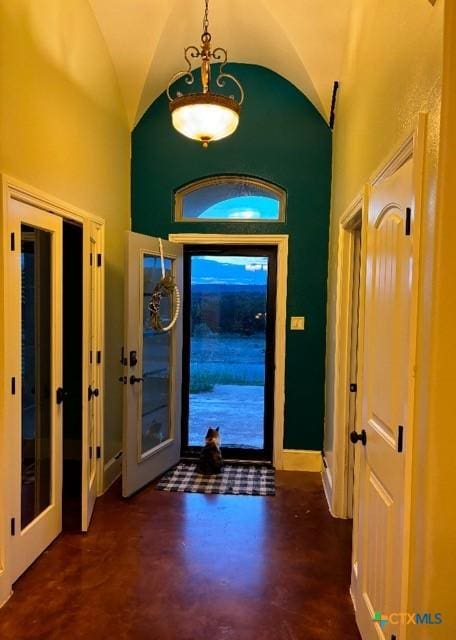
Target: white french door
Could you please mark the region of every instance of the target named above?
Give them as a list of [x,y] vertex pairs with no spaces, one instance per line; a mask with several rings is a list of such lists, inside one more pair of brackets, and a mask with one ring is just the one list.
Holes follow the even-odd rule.
[[10,570],[11,582],[15,581],[55,538],[60,533],[62,525],[62,316],[62,221],[59,217],[10,197],[8,204],[8,230],[10,241],[10,249],[5,257],[7,311],[5,320],[8,339],[7,362],[7,375],[10,379],[10,400],[7,412],[8,441],[11,447],[10,476],[13,480],[11,487],[11,519]]
[[102,405],[103,401],[102,356],[103,324],[102,311],[103,297],[102,228],[98,223],[87,221],[85,225],[85,242],[84,255],[86,268],[84,273],[85,281],[84,292],[85,308],[85,324],[84,357],[86,364],[85,371],[87,376],[83,386],[83,410],[82,453],[82,531],[88,531],[98,491],[98,478],[102,476],[102,452],[101,441]]
[[[127,232],[126,262],[124,373],[124,432],[122,482],[123,497],[127,497],[148,483],[178,462],[180,455],[181,409],[182,313],[170,332],[157,332],[151,327],[148,307],[152,293],[162,276],[159,242],[158,238]],[[171,271],[180,290],[183,282],[183,253],[181,245],[162,240],[165,271]],[[171,303],[169,298],[161,298],[160,313],[163,323],[167,324],[174,314],[176,298],[173,294]]]
[[363,343],[364,351],[362,366],[362,414],[358,432],[356,471],[356,503],[354,525],[354,550],[352,574],[352,591],[356,608],[357,621],[364,640],[400,640],[404,638],[405,628],[387,621],[385,616],[406,610],[408,507],[406,457],[410,453],[415,347],[415,295],[417,264],[418,223],[414,211],[413,159],[411,157],[393,173],[373,186],[370,199],[367,228],[365,310]]

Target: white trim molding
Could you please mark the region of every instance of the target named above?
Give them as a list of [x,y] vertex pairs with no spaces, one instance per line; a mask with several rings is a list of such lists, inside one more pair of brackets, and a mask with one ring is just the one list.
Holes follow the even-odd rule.
[[102,493],[104,494],[114,483],[117,479],[121,477],[122,469],[122,451],[119,451],[116,455],[111,458],[104,466],[103,483],[103,488]]
[[[338,517],[344,518],[351,517],[352,496],[350,495],[348,474],[354,471],[349,459],[349,406],[348,395],[349,384],[354,381],[350,379],[350,369],[352,353],[352,339],[351,341],[353,307],[354,231],[361,228],[361,247],[359,305],[359,322],[362,323],[362,317],[364,286],[365,241],[364,232],[366,226],[364,222],[368,205],[368,190],[364,189],[352,202],[342,215],[339,222],[336,294],[335,343],[334,361],[335,360],[333,384],[331,391],[334,399],[332,421],[334,450],[329,459],[332,463],[331,468],[327,467],[323,476],[325,492],[331,513]],[[358,341],[358,360],[362,360],[362,346]],[[358,386],[357,401],[361,394],[360,378],[358,375]]]
[[333,484],[332,478],[331,471],[328,464],[324,463],[322,473],[322,482],[325,495],[330,512],[334,517],[332,506]]
[[320,451],[312,450],[299,450],[283,449],[283,470],[288,471],[292,471],[321,472],[323,468],[322,456]]
[[186,233],[169,234],[168,239],[172,242],[184,244],[245,245],[277,246],[277,280],[276,303],[275,346],[274,406],[273,429],[273,462],[276,469],[283,469],[284,410],[285,398],[285,366],[287,317],[286,312],[288,261],[288,235],[280,235],[270,234],[254,235]]

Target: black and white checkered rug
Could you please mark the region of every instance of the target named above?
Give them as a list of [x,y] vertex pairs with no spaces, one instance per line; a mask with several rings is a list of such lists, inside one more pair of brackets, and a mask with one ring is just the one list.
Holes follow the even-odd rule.
[[160,481],[156,487],[159,490],[174,492],[184,492],[214,494],[248,495],[265,496],[275,495],[275,472],[273,468],[262,465],[236,465],[228,464],[224,465],[223,472],[217,475],[203,475],[196,472],[196,463],[179,463],[176,467],[170,470]]

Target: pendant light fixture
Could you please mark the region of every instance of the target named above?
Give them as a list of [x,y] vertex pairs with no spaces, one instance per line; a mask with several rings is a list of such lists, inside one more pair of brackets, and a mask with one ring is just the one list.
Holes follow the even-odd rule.
[[[220,47],[211,50],[211,35],[209,31],[208,8],[209,0],[205,0],[205,10],[200,48],[194,45],[186,47],[184,51],[184,56],[188,66],[186,70],[175,74],[168,85],[167,94],[170,101],[169,105],[173,125],[177,131],[189,138],[200,141],[206,149],[210,142],[222,139],[232,134],[238,126],[241,108],[244,98],[243,88],[238,80],[230,74],[224,72],[224,67],[227,62],[227,51]],[[171,86],[177,79],[184,78],[186,85],[193,85],[195,80],[192,70],[191,60],[201,58],[201,91],[183,95],[179,90],[174,98],[170,94]],[[224,88],[227,79],[237,85],[240,95],[237,101],[233,95],[227,95],[220,93],[214,93],[211,89],[211,62],[220,64],[215,83],[220,88]]]

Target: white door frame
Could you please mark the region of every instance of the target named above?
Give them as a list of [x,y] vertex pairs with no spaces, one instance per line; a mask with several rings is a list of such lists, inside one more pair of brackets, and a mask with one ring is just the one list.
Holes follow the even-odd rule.
[[[8,441],[6,425],[11,424],[12,402],[7,383],[10,357],[8,350],[8,336],[6,332],[5,314],[8,309],[8,302],[6,298],[4,276],[5,256],[8,255],[10,239],[7,234],[8,224],[8,203],[11,198],[43,210],[67,220],[71,220],[80,224],[83,228],[84,264],[88,261],[88,236],[92,222],[100,226],[102,248],[104,240],[104,220],[5,174],[0,174],[1,195],[0,200],[0,365],[2,383],[0,387],[0,607],[10,597],[12,584],[8,557],[11,535],[9,526],[12,510],[10,495],[10,484],[8,459],[12,452]],[[84,278],[83,357],[82,365],[83,373],[83,389],[88,388],[88,353],[84,346],[87,339],[88,323],[85,284],[87,277],[85,269]],[[98,496],[103,492],[103,402],[101,402],[98,439],[101,449],[101,457],[97,462],[97,490]],[[101,325],[100,348],[104,354],[104,304],[100,309]],[[104,386],[104,357],[100,366],[100,385]],[[86,412],[83,406],[83,434],[86,430]],[[100,388],[103,397],[103,388]]]
[[254,235],[186,233],[177,233],[167,236],[170,241],[183,244],[232,245],[254,245],[273,246],[277,247],[277,278],[276,301],[275,348],[274,404],[273,427],[273,463],[276,469],[283,469],[284,412],[285,396],[285,364],[286,342],[286,317],[287,280],[288,264],[288,235]]
[[[336,294],[335,347],[334,359],[335,363],[334,382],[332,390],[334,401],[333,420],[334,438],[333,465],[330,470],[327,466],[323,471],[323,485],[331,512],[335,517],[346,518],[352,517],[348,500],[348,451],[350,446],[348,430],[348,412],[347,389],[349,384],[350,362],[350,345],[351,291],[353,226],[361,216],[362,237],[361,242],[361,264],[359,302],[359,321],[361,326],[364,320],[367,215],[371,188],[392,173],[413,154],[420,169],[414,176],[416,207],[420,206],[426,124],[426,114],[422,113],[418,116],[415,129],[398,145],[396,153],[389,156],[373,174],[361,193],[355,198],[342,215],[339,224],[338,255]],[[363,350],[363,331],[360,331],[358,349],[357,416],[358,428],[361,414]]]
[[349,488],[349,474],[354,470],[349,463],[349,449],[351,445],[349,439],[349,384],[355,381],[357,385],[356,410],[357,422],[359,423],[361,412],[360,399],[362,395],[362,381],[361,370],[363,354],[363,332],[359,330],[357,351],[358,367],[357,381],[350,380],[350,368],[352,355],[351,326],[353,315],[353,299],[352,282],[354,267],[354,231],[361,226],[361,241],[359,303],[358,319],[361,328],[364,315],[366,246],[365,235],[367,226],[365,222],[368,209],[368,188],[361,193],[346,210],[339,222],[337,278],[336,289],[335,347],[334,358],[335,363],[332,391],[334,399],[333,420],[332,418],[333,437],[332,468],[326,465],[323,471],[323,485],[331,512],[335,517],[352,518],[352,499]]

